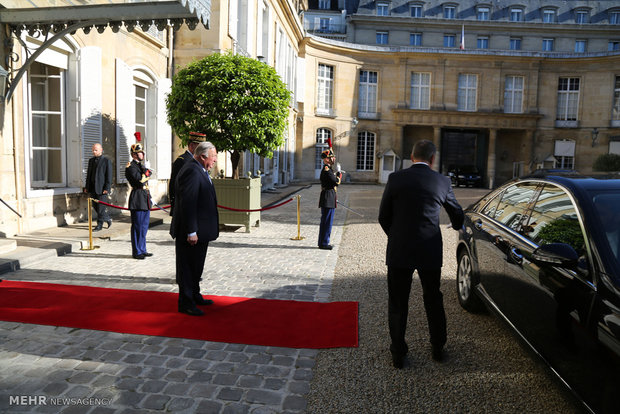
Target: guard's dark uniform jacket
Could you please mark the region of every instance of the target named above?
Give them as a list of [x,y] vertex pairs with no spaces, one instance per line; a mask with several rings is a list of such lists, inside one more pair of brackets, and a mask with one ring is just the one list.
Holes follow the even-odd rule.
[[332,208],[336,208],[337,204],[337,199],[336,188],[339,184],[339,180],[336,174],[334,173],[333,168],[327,165],[324,165],[320,175],[321,191],[319,201],[319,207]]
[[151,204],[150,195],[147,184],[149,177],[147,177],[147,170],[141,163],[136,160],[132,160],[127,166],[125,172],[126,177],[132,188],[129,198],[128,208],[131,210],[150,210]]

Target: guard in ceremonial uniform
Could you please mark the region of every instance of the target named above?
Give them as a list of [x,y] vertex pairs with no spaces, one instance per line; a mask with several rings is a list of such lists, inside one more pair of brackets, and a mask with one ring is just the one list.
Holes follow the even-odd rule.
[[147,169],[143,164],[145,156],[142,144],[137,143],[131,146],[131,155],[133,160],[127,164],[125,175],[132,188],[129,198],[129,209],[131,213],[131,232],[132,256],[136,259],[142,259],[153,255],[147,251],[146,246],[146,236],[149,226],[151,202],[148,186],[148,181],[151,175],[151,170]]
[[172,217],[175,200],[176,192],[176,179],[179,172],[185,163],[193,159],[193,152],[200,142],[206,142],[206,135],[198,132],[190,132],[189,135],[188,147],[186,151],[178,157],[175,160],[172,165],[170,180],[169,179],[168,195],[170,206],[170,214]]
[[335,156],[331,148],[321,153],[324,165],[320,175],[321,189],[319,204],[321,211],[321,218],[319,232],[318,245],[319,249],[330,250],[334,247],[329,244],[334,215],[337,204],[337,195],[336,190],[341,181],[341,173],[333,171],[333,166],[335,162]]

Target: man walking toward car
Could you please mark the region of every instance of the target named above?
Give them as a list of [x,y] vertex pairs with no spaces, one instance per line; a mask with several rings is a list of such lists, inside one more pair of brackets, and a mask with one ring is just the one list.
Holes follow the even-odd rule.
[[390,349],[393,365],[397,368],[403,368],[408,347],[405,341],[405,334],[407,323],[408,305],[413,273],[417,269],[422,286],[424,305],[428,323],[433,359],[440,362],[443,358],[443,348],[447,339],[445,311],[443,305],[443,298],[440,288],[443,246],[439,218],[442,205],[449,215],[453,228],[457,230],[463,226],[464,214],[452,190],[450,179],[432,170],[436,152],[435,145],[429,140],[420,140],[414,146],[411,158],[414,164],[410,167],[390,174],[383,195],[379,212],[379,223],[388,237],[386,256],[386,264],[388,268],[388,322],[391,341]]
[[171,236],[175,239],[176,269],[176,281],[179,286],[178,311],[193,316],[201,316],[205,313],[196,305],[211,305],[213,301],[203,298],[200,292],[199,282],[202,275],[209,242],[217,239],[219,235],[219,221],[215,189],[208,172],[217,161],[217,152],[215,146],[209,142],[201,142],[195,149],[193,158],[184,164],[178,175],[175,184],[176,188],[175,203],[170,231]]

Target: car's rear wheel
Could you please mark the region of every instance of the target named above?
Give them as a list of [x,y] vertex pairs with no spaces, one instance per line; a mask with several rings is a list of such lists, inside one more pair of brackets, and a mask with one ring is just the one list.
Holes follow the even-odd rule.
[[472,260],[468,252],[464,249],[458,256],[458,262],[456,284],[458,300],[461,306],[468,311],[473,312],[480,311],[483,307],[480,298],[475,294],[474,289],[478,282],[477,276],[474,272]]

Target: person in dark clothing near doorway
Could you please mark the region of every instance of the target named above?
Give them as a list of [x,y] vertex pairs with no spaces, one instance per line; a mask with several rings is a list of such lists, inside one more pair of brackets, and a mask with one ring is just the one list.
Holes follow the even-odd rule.
[[[109,202],[109,194],[111,189],[112,179],[112,163],[107,157],[103,155],[103,150],[100,143],[95,143],[92,147],[92,151],[93,157],[89,158],[86,180],[86,187],[82,190],[86,193],[93,199],[105,202]],[[95,202],[94,207],[97,214],[97,224],[93,231],[97,231],[101,230],[104,222],[107,223],[107,228],[111,227],[112,221],[107,208],[105,204]]]

